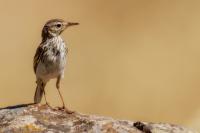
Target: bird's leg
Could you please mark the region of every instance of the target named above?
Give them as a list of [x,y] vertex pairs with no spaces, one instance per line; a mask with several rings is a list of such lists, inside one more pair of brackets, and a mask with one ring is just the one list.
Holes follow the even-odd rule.
[[44,89],[43,92],[46,104],[48,107],[52,108],[48,102],[47,103],[46,93],[45,89],[46,83],[42,83]]
[[47,106],[51,107],[47,101],[46,94],[45,88],[44,91],[43,90],[45,101]]
[[74,112],[72,111],[70,111],[65,105],[63,97],[60,91],[60,84],[61,76],[58,76],[56,84],[56,87],[59,93],[59,95],[61,99],[63,106],[61,109],[63,109],[68,113],[70,114]]

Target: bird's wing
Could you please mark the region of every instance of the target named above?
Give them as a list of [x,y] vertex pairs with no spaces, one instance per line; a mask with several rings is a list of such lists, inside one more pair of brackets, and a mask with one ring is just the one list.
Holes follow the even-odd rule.
[[40,44],[37,49],[35,54],[33,64],[34,71],[36,74],[37,67],[39,63],[42,59],[46,50],[47,49],[43,46],[45,45]]

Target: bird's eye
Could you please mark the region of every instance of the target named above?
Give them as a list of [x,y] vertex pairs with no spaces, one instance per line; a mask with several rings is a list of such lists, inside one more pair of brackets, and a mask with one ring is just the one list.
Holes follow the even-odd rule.
[[59,24],[55,25],[59,28],[61,27],[61,24]]

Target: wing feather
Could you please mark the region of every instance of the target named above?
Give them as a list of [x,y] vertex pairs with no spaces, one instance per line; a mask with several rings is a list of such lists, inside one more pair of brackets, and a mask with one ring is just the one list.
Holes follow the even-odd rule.
[[45,51],[45,47],[42,47],[44,46],[40,44],[37,49],[35,54],[34,59],[33,65],[34,71],[36,74],[37,67],[39,63],[42,59]]

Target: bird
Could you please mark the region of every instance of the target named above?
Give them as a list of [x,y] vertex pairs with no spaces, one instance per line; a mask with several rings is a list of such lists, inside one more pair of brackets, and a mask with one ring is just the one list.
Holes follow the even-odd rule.
[[37,84],[34,97],[34,103],[37,104],[41,102],[43,96],[44,94],[45,101],[48,106],[50,106],[48,102],[47,101],[45,89],[46,84],[52,79],[56,78],[57,79],[56,83],[56,87],[58,91],[63,106],[61,107],[68,113],[72,113],[65,105],[63,97],[60,90],[60,82],[63,77],[64,79],[64,71],[66,63],[68,48],[65,42],[62,38],[61,35],[67,28],[72,26],[79,25],[79,23],[75,22],[71,22],[65,21],[62,19],[51,19],[46,22],[42,29],[42,32],[41,36],[42,38],[41,42],[37,48],[36,51],[33,61],[33,66],[34,72],[36,76],[36,84]]

